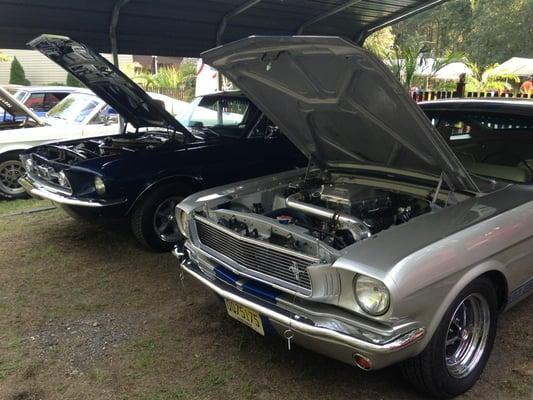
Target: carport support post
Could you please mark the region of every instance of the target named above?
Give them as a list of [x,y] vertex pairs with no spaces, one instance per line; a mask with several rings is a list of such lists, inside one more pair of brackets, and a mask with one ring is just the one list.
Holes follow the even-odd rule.
[[[225,14],[218,26],[216,36],[216,46],[220,46],[222,43],[222,38],[227,26],[229,20],[240,14],[244,12],[250,8],[261,2],[263,0],[248,0],[239,6]],[[222,90],[222,86],[223,80],[222,75],[217,70],[218,80],[217,88],[220,92]]]
[[[116,32],[119,19],[120,13],[121,8],[131,1],[129,0],[118,0],[115,4],[111,17],[110,28],[109,32],[111,48],[113,63],[119,69],[118,49],[117,40],[117,34]],[[124,121],[122,117],[119,117],[119,134],[124,131]]]

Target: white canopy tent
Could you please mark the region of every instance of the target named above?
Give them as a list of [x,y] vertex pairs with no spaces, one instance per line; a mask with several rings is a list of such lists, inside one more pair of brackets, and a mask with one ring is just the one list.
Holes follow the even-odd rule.
[[[440,80],[449,80],[458,81],[461,74],[471,75],[472,71],[465,63],[461,62],[455,62],[447,65],[440,69],[435,73],[434,78]],[[433,67],[435,60],[431,58],[428,58],[419,63],[416,70],[415,75],[423,77],[427,77],[432,75]]]
[[533,75],[533,59],[529,58],[513,57],[492,70],[490,74],[495,76],[502,75],[506,75],[513,74],[519,76],[528,76]]

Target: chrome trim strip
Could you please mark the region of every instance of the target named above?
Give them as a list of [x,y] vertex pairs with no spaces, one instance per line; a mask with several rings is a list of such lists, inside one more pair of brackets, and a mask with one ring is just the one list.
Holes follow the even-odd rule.
[[25,190],[27,192],[33,196],[49,200],[53,202],[61,204],[86,207],[97,208],[122,204],[126,202],[126,199],[110,200],[82,200],[74,197],[70,197],[62,194],[53,192],[43,185],[35,181],[31,181],[27,176],[19,179],[19,183]]
[[186,260],[180,264],[184,271],[216,293],[224,298],[234,301],[259,313],[281,324],[290,326],[292,330],[305,334],[310,335],[318,339],[333,341],[350,346],[354,348],[376,354],[388,354],[406,348],[422,339],[426,332],[425,328],[421,327],[415,329],[387,343],[381,344],[375,344],[329,329],[314,326],[282,314],[246,299],[236,294],[230,292],[220,287],[189,268],[188,261]]

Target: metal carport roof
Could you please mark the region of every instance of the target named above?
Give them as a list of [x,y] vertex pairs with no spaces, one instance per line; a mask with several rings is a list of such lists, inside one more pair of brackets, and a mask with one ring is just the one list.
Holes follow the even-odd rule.
[[218,44],[238,39],[253,34],[285,35],[298,33],[320,35],[337,35],[360,41],[369,33],[398,20],[441,3],[447,0],[0,0],[0,48],[24,48],[28,41],[42,33],[49,33],[70,36],[101,52],[111,52],[110,35],[115,20],[118,43],[118,49],[121,53],[193,56]]

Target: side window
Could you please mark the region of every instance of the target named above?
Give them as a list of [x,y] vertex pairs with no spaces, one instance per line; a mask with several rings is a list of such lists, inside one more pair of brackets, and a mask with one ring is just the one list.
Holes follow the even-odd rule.
[[522,116],[503,114],[465,112],[467,113],[444,113],[441,115],[434,114],[429,116],[436,127],[446,139],[450,141],[471,139],[473,136],[482,135],[505,134],[506,132],[530,130],[533,131],[533,118]]
[[204,128],[208,128],[223,136],[240,137],[243,133],[247,123],[250,121],[250,116],[253,110],[256,110],[247,99],[238,97],[230,97],[206,96],[194,107],[188,122],[188,126],[200,129]]
[[58,92],[56,93],[47,93],[45,94],[42,108],[44,109],[40,110],[41,111],[45,111],[45,112],[49,110],[62,100],[64,98],[69,94],[67,93],[62,92]]
[[107,107],[102,108],[92,119],[89,123],[90,125],[105,124],[111,124],[117,122],[118,122],[118,115],[114,109],[109,106],[105,106]]
[[27,100],[25,102],[25,106],[35,111],[44,111],[43,109],[45,94],[43,93],[31,93]]
[[237,126],[244,123],[247,110],[248,110],[249,102],[248,100],[240,99],[222,98],[213,104],[214,111],[217,111],[219,117],[216,125],[223,126]]

